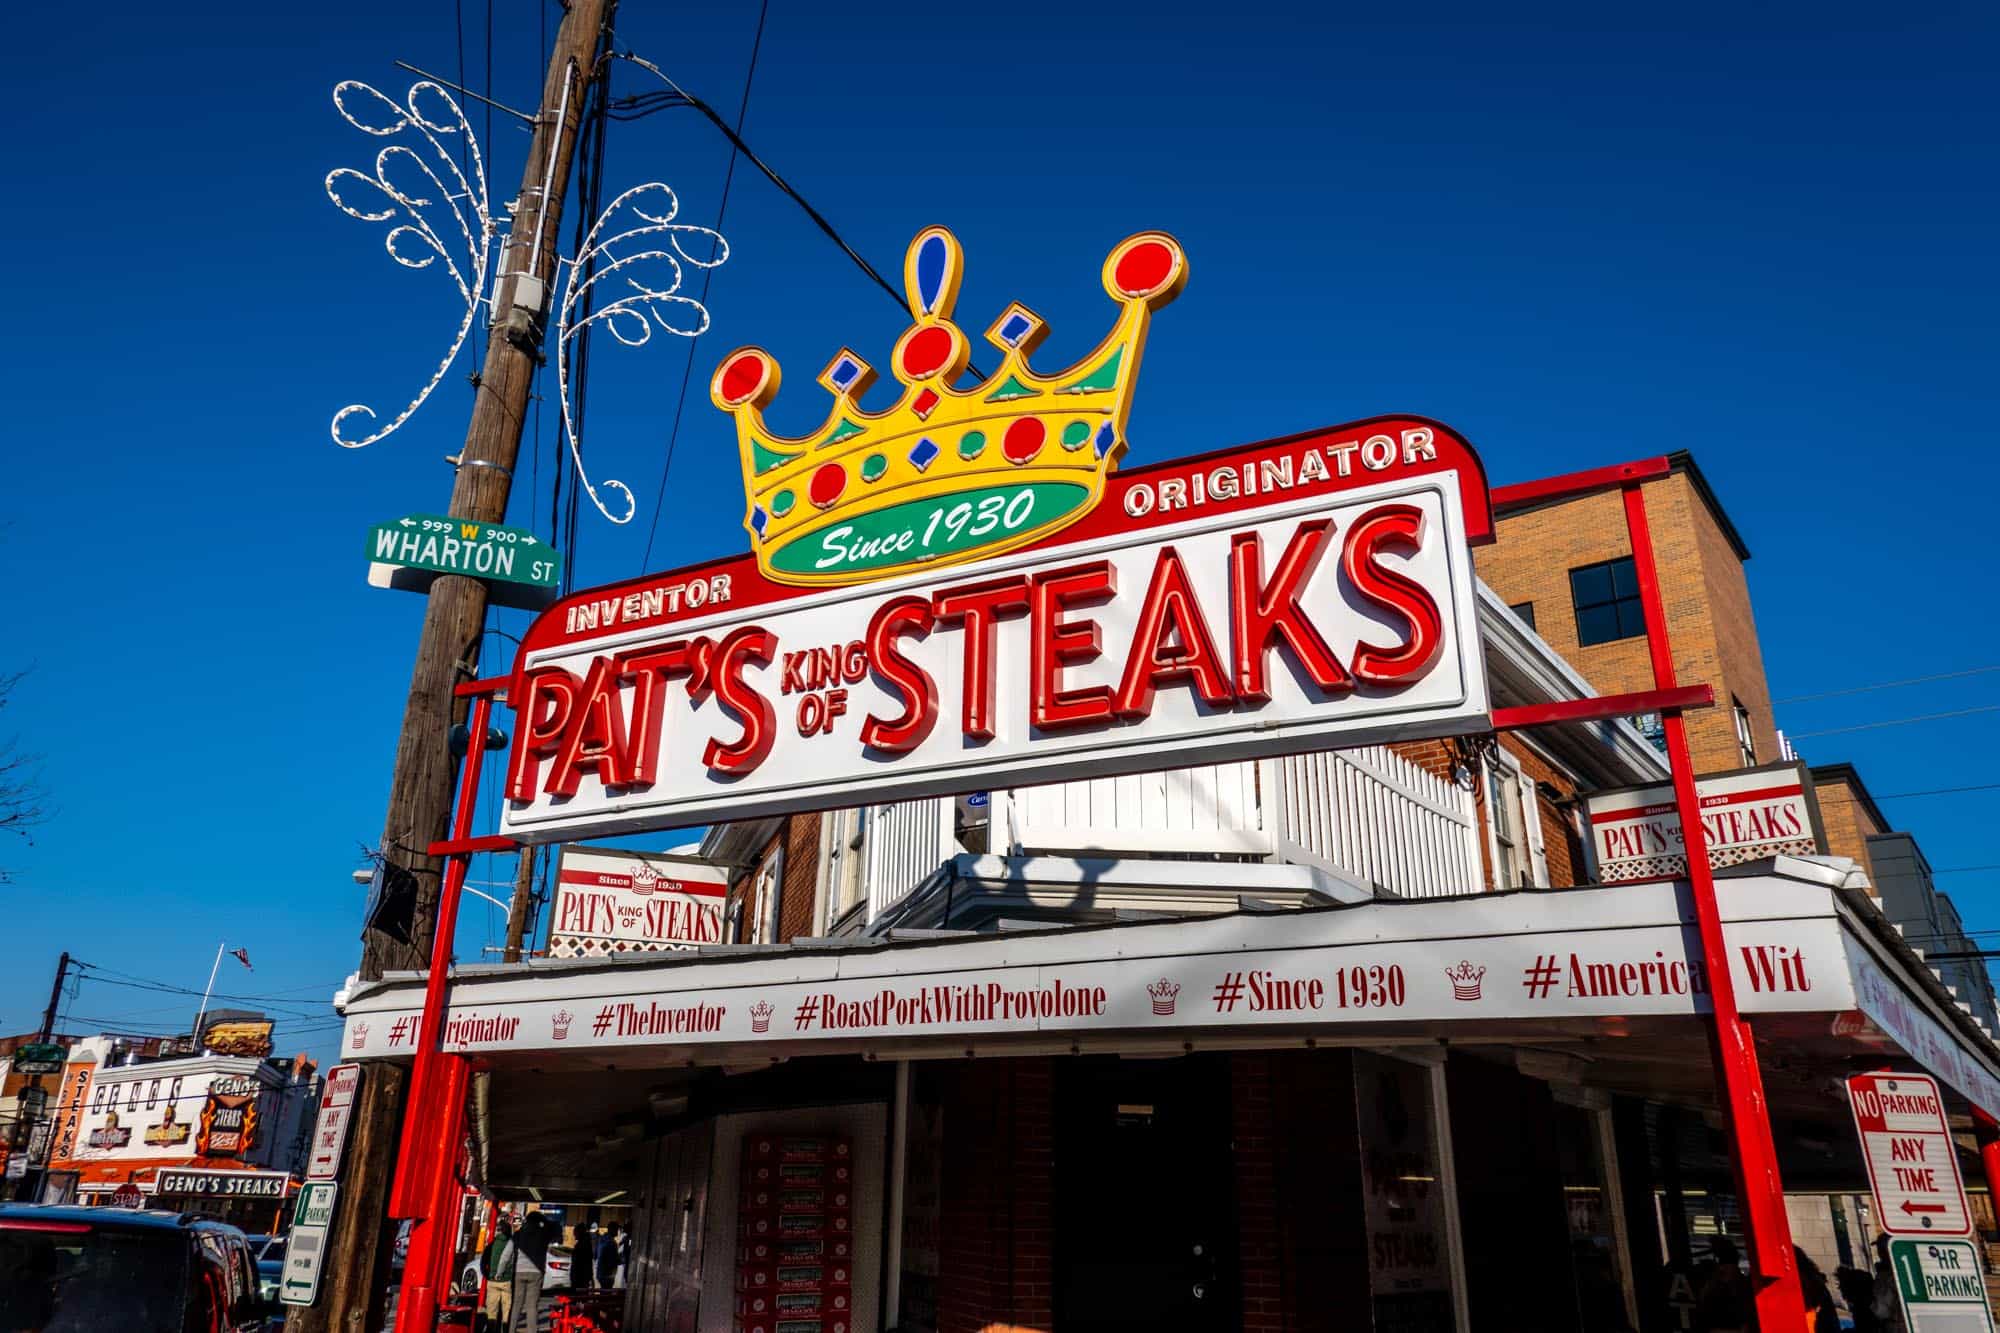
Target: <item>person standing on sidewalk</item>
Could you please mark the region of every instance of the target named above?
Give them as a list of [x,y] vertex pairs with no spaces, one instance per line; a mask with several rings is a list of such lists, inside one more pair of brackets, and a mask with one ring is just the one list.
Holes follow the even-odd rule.
[[548,1248],[559,1236],[559,1229],[541,1211],[530,1211],[515,1234],[517,1255],[511,1299],[510,1333],[538,1333],[540,1296]]
[[508,1324],[517,1254],[512,1218],[503,1212],[498,1220],[494,1233],[482,1255],[481,1271],[484,1282],[484,1296],[481,1309],[482,1327],[487,1330],[504,1330]]

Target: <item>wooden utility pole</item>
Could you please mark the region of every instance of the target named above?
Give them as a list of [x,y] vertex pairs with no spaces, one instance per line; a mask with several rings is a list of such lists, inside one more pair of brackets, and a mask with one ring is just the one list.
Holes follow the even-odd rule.
[[533,881],[535,850],[524,846],[519,855],[516,883],[510,904],[502,960],[507,963],[519,962],[523,952],[530,910],[533,903]]
[[[560,221],[581,119],[614,0],[570,0],[552,51],[511,229],[495,286],[492,324],[448,515],[491,524],[504,521],[543,335],[545,297],[532,319],[523,319],[513,300],[522,274],[543,294],[553,290]],[[423,849],[446,836],[455,767],[448,742],[455,711],[454,684],[476,676],[487,603],[485,585],[473,578],[443,575],[432,585],[405,707],[380,851],[388,861],[414,872],[418,888],[409,944],[369,931],[359,973],[365,981],[389,971],[423,969],[430,952],[441,865]],[[383,1327],[382,1299],[394,1231],[386,1212],[407,1083],[406,1069],[378,1063],[361,1085],[318,1301],[289,1314],[288,1333],[363,1333]]]

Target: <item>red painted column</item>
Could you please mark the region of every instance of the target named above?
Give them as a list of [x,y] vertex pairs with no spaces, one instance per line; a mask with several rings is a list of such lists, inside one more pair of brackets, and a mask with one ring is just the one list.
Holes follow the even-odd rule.
[[[439,1300],[448,1287],[440,1284],[439,1273],[450,1265],[456,1213],[446,1194],[456,1195],[456,1157],[463,1130],[463,1100],[469,1067],[463,1058],[446,1054],[440,1049],[456,920],[471,854],[456,853],[446,857],[414,1067],[389,1202],[390,1216],[413,1221],[396,1312],[395,1333],[433,1333]],[[490,693],[474,697],[451,837],[460,842],[471,835],[492,701]]]
[[[1725,1126],[1733,1146],[1732,1157],[1751,1264],[1760,1333],[1807,1333],[1803,1303],[1764,1088],[1751,1030],[1738,1011],[1704,830],[1701,825],[1684,719],[1678,707],[1661,710],[1676,803],[1681,818],[1692,896],[1712,1000],[1711,1045]],[[1657,689],[1674,688],[1677,680],[1642,490],[1636,481],[1621,487]]]
[[1975,1105],[1970,1110],[1984,1174],[1996,1214],[2000,1214],[2000,1122]]

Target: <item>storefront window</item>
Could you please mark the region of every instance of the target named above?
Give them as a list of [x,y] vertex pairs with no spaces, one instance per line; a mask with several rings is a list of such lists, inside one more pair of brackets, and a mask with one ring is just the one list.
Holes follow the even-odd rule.
[[1555,1138],[1570,1242],[1572,1283],[1581,1329],[1614,1329],[1626,1325],[1624,1253],[1609,1180],[1605,1174],[1600,1112],[1560,1103],[1556,1104]]
[[1373,1322],[1376,1333],[1424,1333],[1455,1328],[1452,1288],[1452,1260],[1446,1217],[1449,1201],[1441,1172],[1429,1068],[1367,1053],[1355,1054],[1355,1089],[1362,1168]]

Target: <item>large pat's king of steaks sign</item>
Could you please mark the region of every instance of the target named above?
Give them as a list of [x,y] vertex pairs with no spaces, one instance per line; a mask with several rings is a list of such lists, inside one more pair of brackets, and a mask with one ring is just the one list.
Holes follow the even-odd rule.
[[581,592],[550,606],[525,635],[507,695],[517,712],[501,831],[521,841],[543,841],[1479,730],[1488,712],[1469,547],[1493,536],[1486,482],[1476,453],[1449,427],[1418,417],[1388,417],[1123,471],[1127,422],[1150,319],[1186,282],[1186,258],[1170,236],[1145,232],[1114,247],[1101,274],[1120,316],[1105,340],[1072,368],[1042,375],[1027,364],[1044,326],[1025,306],[1009,305],[985,334],[1002,359],[985,381],[962,385],[971,345],[952,319],[962,255],[951,233],[932,227],[912,242],[903,275],[914,322],[891,353],[901,396],[880,413],[860,407],[874,370],[844,349],[818,378],[835,400],[823,426],[796,440],[771,433],[762,413],[779,388],[778,363],[756,347],[731,353],[713,374],[711,397],[736,420],[751,554]]

